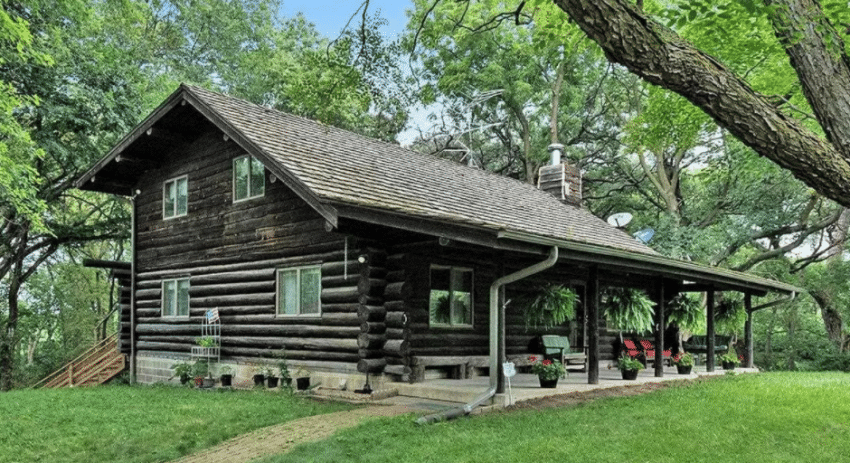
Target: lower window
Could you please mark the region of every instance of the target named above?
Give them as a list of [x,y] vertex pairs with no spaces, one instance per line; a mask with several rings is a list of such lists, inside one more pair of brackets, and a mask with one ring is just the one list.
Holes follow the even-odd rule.
[[277,305],[277,315],[321,315],[321,309],[320,297],[321,291],[321,271],[319,266],[303,267],[277,270],[277,286],[278,290]]
[[164,280],[162,283],[162,317],[189,317],[189,278],[176,279]]
[[472,326],[473,322],[472,316],[473,312],[473,273],[471,269],[452,267],[432,266],[430,272],[429,320],[432,325],[459,326]]

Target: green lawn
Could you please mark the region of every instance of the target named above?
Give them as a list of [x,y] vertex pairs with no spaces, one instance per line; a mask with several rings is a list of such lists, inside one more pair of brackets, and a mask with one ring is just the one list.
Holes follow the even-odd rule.
[[204,391],[166,386],[146,387],[109,386],[93,388],[49,390],[20,390],[0,394],[0,463],[51,462],[79,462],[90,463],[113,462],[156,462],[167,461],[212,445],[234,436],[257,428],[288,421],[300,417],[347,409],[344,405],[320,404],[277,392],[255,391]]
[[643,396],[604,399],[574,407],[536,411],[503,412],[420,427],[414,424],[410,416],[375,421],[344,431],[325,441],[301,445],[288,454],[265,459],[263,463],[298,462],[538,462],[602,462],[623,463],[646,462],[838,462],[850,459],[850,375],[843,373],[777,373],[720,378],[681,387],[666,388]]

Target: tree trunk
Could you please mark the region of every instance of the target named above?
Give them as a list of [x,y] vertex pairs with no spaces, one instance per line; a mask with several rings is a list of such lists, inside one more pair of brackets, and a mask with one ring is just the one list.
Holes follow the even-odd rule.
[[[646,81],[678,93],[700,108],[749,147],[791,172],[799,179],[822,194],[850,208],[850,163],[850,129],[842,132],[825,123],[832,145],[794,119],[787,116],[766,97],[757,93],[745,82],[716,59],[702,52],[667,28],[654,21],[628,0],[555,0],[556,4],[569,15],[588,36],[599,44],[610,61],[621,64]],[[834,41],[833,56],[826,60],[824,53],[806,55],[826,46],[823,42],[810,44],[807,37],[802,41],[811,47],[800,51],[801,60],[812,59],[806,66],[792,61],[800,74],[816,74],[830,67],[836,73],[835,84],[828,87],[830,93],[807,90],[806,95],[821,120],[848,119],[850,112],[844,102],[850,93],[850,85],[844,83],[844,76],[850,73],[842,52],[843,44]],[[823,20],[817,23],[817,28],[806,29],[807,34],[816,36],[821,28],[831,35],[835,30]],[[788,19],[791,24],[804,26],[807,17],[791,15]],[[774,2],[796,8],[806,0],[783,0]],[[820,7],[813,3],[807,7],[815,17],[821,17]],[[820,109],[823,105],[840,111]]]

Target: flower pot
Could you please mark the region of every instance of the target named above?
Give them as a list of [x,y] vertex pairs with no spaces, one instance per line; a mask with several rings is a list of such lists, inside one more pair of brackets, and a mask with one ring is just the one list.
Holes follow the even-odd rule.
[[261,374],[254,374],[253,377],[254,386],[256,387],[263,386],[265,381],[265,376]]
[[224,387],[228,387],[232,386],[232,374],[222,374],[220,380],[221,378],[221,386]]
[[636,380],[638,375],[639,370],[621,370],[623,380]]
[[310,377],[298,377],[300,378],[296,378],[296,386],[298,390],[307,390],[310,386]]
[[679,374],[688,375],[686,374],[691,374],[692,370],[692,366],[686,366],[676,365],[678,373]]
[[195,387],[199,388],[203,386],[204,382],[204,377],[200,376],[198,376],[194,378],[194,381]]
[[555,379],[548,380],[550,379],[544,379],[543,377],[539,377],[540,387],[543,388],[556,388],[557,386],[558,380],[557,376]]
[[724,370],[734,370],[736,366],[737,365],[733,362],[722,362],[722,366]]
[[278,382],[279,378],[277,377],[270,376],[266,378],[267,380],[267,387],[270,388],[275,388],[278,386]]

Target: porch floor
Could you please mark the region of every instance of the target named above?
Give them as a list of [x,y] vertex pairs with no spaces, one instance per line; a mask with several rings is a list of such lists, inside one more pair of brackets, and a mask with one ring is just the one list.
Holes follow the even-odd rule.
[[[537,376],[532,374],[518,374],[510,379],[510,388],[506,387],[505,394],[499,394],[494,400],[493,405],[502,407],[514,403],[544,397],[569,393],[655,382],[697,378],[701,376],[722,375],[727,372],[721,368],[715,368],[714,372],[708,373],[704,365],[694,366],[691,375],[680,375],[674,367],[664,367],[664,377],[656,378],[652,366],[639,372],[638,377],[635,381],[622,380],[620,371],[614,367],[608,368],[611,362],[600,362],[599,384],[587,384],[587,372],[570,371],[567,378],[561,378],[556,388],[548,389],[541,388]],[[457,403],[469,403],[479,396],[489,388],[489,376],[479,376],[463,380],[447,379],[433,379],[418,383],[391,383],[393,389],[397,388],[399,395],[403,396]],[[738,368],[733,371],[737,373],[758,373],[758,369]]]

